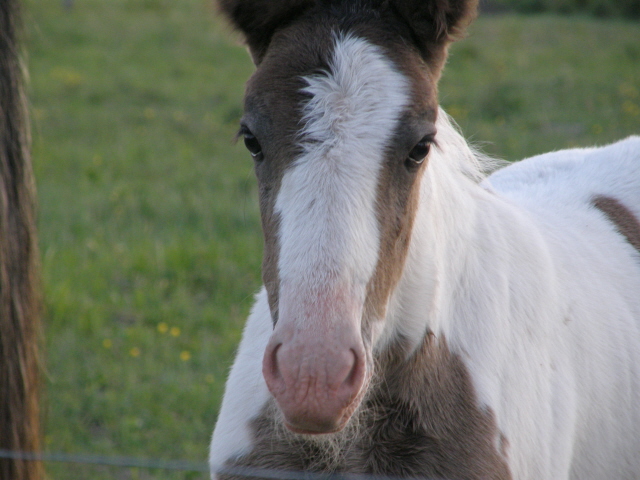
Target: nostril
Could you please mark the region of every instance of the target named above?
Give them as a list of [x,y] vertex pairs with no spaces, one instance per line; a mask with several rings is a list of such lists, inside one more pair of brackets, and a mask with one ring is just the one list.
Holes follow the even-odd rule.
[[282,386],[280,385],[280,388],[276,388],[277,384],[281,384],[282,379],[277,357],[278,351],[282,344],[278,343],[273,346],[268,346],[263,357],[263,375],[269,388],[273,392],[280,389]]
[[280,376],[280,371],[279,369],[277,357],[277,353],[282,344],[278,343],[272,350],[270,354],[270,361],[271,375],[275,378],[279,378]]
[[353,357],[351,369],[349,373],[344,382],[347,386],[352,386],[358,383],[358,381],[360,374],[361,368],[359,364],[358,358],[359,358],[355,350],[351,349],[350,351]]
[[341,384],[339,390],[339,394],[342,398],[349,399],[349,401],[357,396],[364,381],[366,372],[366,368],[363,355],[358,355],[357,351],[353,349],[350,349],[350,363],[348,372]]

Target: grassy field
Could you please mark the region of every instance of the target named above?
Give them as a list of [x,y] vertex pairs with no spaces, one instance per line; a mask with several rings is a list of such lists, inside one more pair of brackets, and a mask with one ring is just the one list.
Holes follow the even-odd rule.
[[[77,0],[73,9],[63,9],[61,0],[27,0],[25,12],[34,160],[40,199],[40,238],[46,300],[46,356],[45,399],[46,445],[50,451],[204,460],[228,368],[246,316],[260,282],[261,237],[250,157],[231,141],[237,128],[244,82],[253,69],[248,56],[216,17],[209,0]],[[458,121],[466,135],[490,153],[511,160],[557,148],[608,142],[640,131],[640,24],[570,17],[481,17],[465,41],[455,46],[441,85],[441,102]],[[84,471],[79,467],[50,465],[51,478],[185,478],[152,471]]]

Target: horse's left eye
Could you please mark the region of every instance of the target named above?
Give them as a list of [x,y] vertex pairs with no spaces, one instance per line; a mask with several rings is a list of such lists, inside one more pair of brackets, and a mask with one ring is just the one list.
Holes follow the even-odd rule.
[[429,153],[431,145],[433,142],[433,136],[429,135],[424,137],[421,141],[416,144],[410,152],[405,162],[407,166],[416,166],[421,164]]

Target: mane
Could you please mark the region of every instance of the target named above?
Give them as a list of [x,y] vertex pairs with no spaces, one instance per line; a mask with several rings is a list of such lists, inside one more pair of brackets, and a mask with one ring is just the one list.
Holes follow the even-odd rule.
[[493,172],[507,165],[507,161],[495,158],[482,152],[478,146],[468,142],[462,135],[460,128],[453,118],[440,106],[436,124],[438,131],[436,145],[436,152],[443,157],[449,168],[476,183],[480,183]]

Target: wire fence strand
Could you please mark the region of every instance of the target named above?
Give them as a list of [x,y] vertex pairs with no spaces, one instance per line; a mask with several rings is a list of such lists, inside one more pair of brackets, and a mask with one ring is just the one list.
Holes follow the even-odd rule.
[[44,453],[24,452],[20,452],[4,450],[0,450],[0,458],[19,460],[64,463],[90,465],[129,468],[137,468],[171,470],[193,472],[209,472],[209,468],[206,463],[181,460],[138,459],[140,458],[106,456],[86,454]]
[[[106,456],[91,454],[81,454],[19,452],[0,449],[0,459],[6,459],[48,462],[121,468],[134,468],[188,472],[209,473],[210,469],[207,463],[181,460],[144,459],[120,456]],[[270,480],[436,480],[424,478],[331,472],[290,471],[240,466],[225,466],[216,470],[216,474],[241,478],[249,480],[259,479]]]
[[218,474],[250,479],[281,480],[446,480],[439,478],[439,479],[420,477],[404,477],[383,475],[331,472],[324,473],[320,472],[289,471],[239,466],[224,466],[215,471]]

